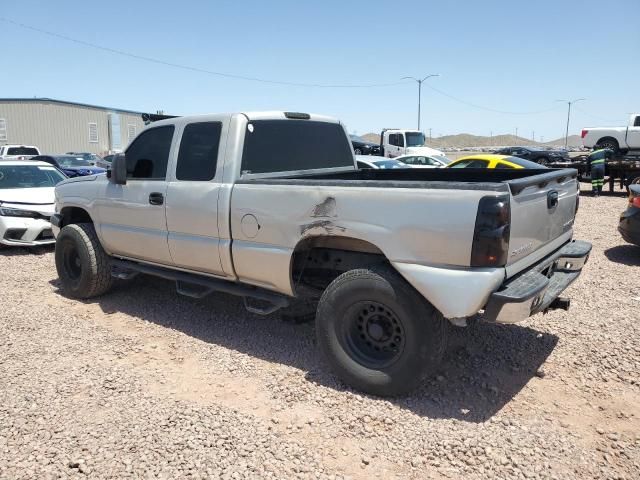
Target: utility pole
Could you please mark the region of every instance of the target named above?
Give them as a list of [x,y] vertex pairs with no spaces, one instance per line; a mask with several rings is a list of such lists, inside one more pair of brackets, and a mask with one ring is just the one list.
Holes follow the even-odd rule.
[[432,139],[432,128],[429,128],[429,140],[431,143]]
[[515,138],[516,136],[515,140],[517,143],[518,139],[518,127],[515,127]]
[[567,149],[568,143],[568,137],[570,120],[571,106],[574,103],[581,101],[586,100],[585,98],[577,98],[579,99],[567,100],[564,99],[556,100],[558,102],[565,102],[568,104],[567,121],[566,123],[565,142],[564,146],[566,150]]
[[420,130],[421,116],[421,87],[423,82],[429,78],[434,77],[441,76],[438,74],[430,74],[421,79],[413,77],[403,77],[402,80],[406,79],[410,79],[416,81],[418,85],[418,130]]
[[536,142],[535,141],[535,131],[532,131],[532,141]]

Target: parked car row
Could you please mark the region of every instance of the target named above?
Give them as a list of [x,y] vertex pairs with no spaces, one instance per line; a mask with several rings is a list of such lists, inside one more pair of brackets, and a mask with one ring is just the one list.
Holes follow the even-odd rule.
[[7,160],[0,163],[0,245],[32,246],[55,243],[49,218],[54,214],[54,187],[67,177],[54,166],[44,162],[31,160]]

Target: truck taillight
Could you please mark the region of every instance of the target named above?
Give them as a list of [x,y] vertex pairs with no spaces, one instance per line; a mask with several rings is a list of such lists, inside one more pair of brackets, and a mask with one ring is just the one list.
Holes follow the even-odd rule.
[[471,260],[471,267],[494,267],[503,266],[507,263],[510,231],[510,204],[508,195],[501,196],[486,196],[481,198],[479,203],[474,232]]
[[585,138],[586,134],[587,136],[588,130],[586,129],[582,129],[581,134],[581,138]]
[[640,208],[640,196],[636,196],[634,197],[630,197],[629,200],[629,206],[634,206],[632,207]]

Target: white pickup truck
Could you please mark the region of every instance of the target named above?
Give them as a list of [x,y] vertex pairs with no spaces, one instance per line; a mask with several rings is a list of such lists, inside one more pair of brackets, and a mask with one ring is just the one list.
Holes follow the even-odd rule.
[[631,150],[640,150],[640,114],[631,114],[628,125],[621,127],[591,127],[583,128],[581,134],[583,145],[588,148],[608,148],[615,152],[624,154]]
[[459,326],[482,311],[485,320],[512,323],[548,309],[568,307],[568,300],[558,296],[578,276],[590,253],[591,244],[572,240],[572,227],[579,200],[575,169],[357,169],[347,131],[339,121],[323,116],[289,112],[265,112],[181,117],[155,122],[142,131],[122,155],[115,158],[108,174],[71,178],[56,186],[56,214],[51,218],[57,240],[55,260],[63,291],[75,298],[88,298],[106,293],[116,278],[126,278],[141,272],[174,280],[180,293],[196,297],[220,291],[242,296],[249,311],[262,314],[304,306],[315,315],[318,344],[334,371],[350,386],[379,395],[397,395],[412,389],[441,362],[446,343],[447,321]]
[[0,160],[27,160],[35,156],[39,156],[40,154],[39,150],[36,146],[14,145],[2,145],[0,148]]
[[423,132],[416,130],[394,129],[384,129],[381,133],[380,155],[389,158],[393,158],[406,155],[439,156],[444,156],[443,152],[427,146],[425,136]]

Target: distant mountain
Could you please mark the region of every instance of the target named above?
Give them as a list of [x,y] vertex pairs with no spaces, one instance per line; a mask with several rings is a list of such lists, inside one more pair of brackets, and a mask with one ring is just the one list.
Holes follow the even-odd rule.
[[[582,140],[580,135],[571,135],[568,137],[568,141],[567,145],[571,147],[577,147],[582,146]],[[548,142],[546,142],[542,145],[546,145],[550,146],[552,145],[559,146],[564,146],[565,138],[561,136],[561,138]]]
[[[440,137],[434,137],[426,142],[427,144],[435,148],[454,148],[477,147],[506,146],[514,146],[518,145],[529,146],[533,145],[556,146],[564,146],[564,137],[548,142],[541,143],[533,141],[529,139],[509,134],[497,135],[491,137],[464,134],[448,135]],[[380,135],[375,133],[368,133],[360,136],[366,140],[375,143],[380,143]],[[568,139],[568,146],[579,146],[582,144],[580,135],[571,135]]]

